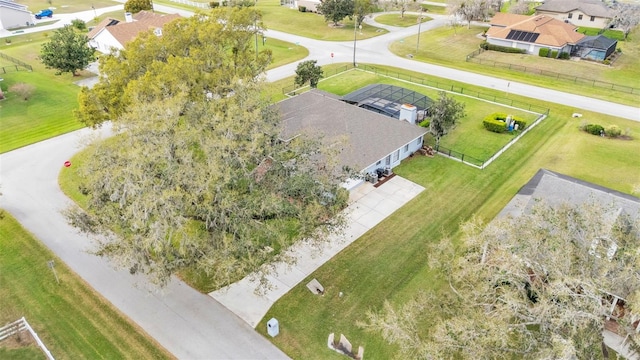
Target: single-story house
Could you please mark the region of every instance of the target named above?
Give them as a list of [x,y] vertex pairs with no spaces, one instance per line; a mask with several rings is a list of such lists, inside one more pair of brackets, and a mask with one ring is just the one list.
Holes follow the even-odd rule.
[[15,3],[13,0],[0,0],[0,29],[10,29],[27,26],[31,25],[35,23],[32,13],[27,10],[27,6]]
[[[328,146],[339,146],[338,162],[341,167],[346,166],[363,174],[375,173],[377,169],[390,169],[398,165],[403,160],[421,148],[427,129],[415,125],[416,107],[409,104],[403,104],[404,110],[398,119],[359,107],[340,100],[337,96],[316,89],[312,90],[282,101],[277,104],[281,115],[283,129],[281,135],[282,140],[288,141],[304,133],[308,136],[317,136]],[[365,180],[359,179],[347,182],[344,187],[350,190]]]
[[162,15],[146,11],[142,11],[132,16],[129,12],[125,14],[126,22],[111,18],[106,18],[95,27],[88,33],[89,45],[102,53],[107,54],[114,50],[118,51],[124,48],[125,44],[136,38],[139,33],[150,30],[154,30],[158,36],[160,36],[162,27],[166,24],[181,17],[177,14]]
[[504,13],[497,13],[490,21],[490,27],[486,34],[488,43],[501,46],[523,49],[530,54],[537,54],[541,48],[546,48],[560,52],[572,53],[577,43],[586,36],[575,31],[577,27],[573,25],[546,15],[538,15],[532,16]]
[[546,15],[554,18],[558,20],[565,21],[580,27],[605,28],[613,17],[611,9],[602,0],[547,0],[541,5],[536,8],[536,15]]

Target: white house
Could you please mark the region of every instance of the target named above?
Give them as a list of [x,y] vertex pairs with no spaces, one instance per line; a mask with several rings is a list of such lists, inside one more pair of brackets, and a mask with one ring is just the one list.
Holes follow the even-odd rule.
[[612,12],[604,2],[599,0],[548,0],[536,8],[536,15],[545,15],[550,16],[558,20],[565,21],[580,27],[588,27],[601,29],[606,27],[613,16]]
[[27,26],[34,24],[33,14],[27,10],[27,6],[15,3],[13,0],[0,0],[0,29],[10,29]]
[[[338,147],[339,166],[347,166],[364,174],[374,173],[378,169],[392,168],[400,164],[400,162],[421,148],[423,144],[423,138],[427,130],[415,124],[416,107],[409,104],[401,104],[404,108],[401,112],[400,119],[395,118],[342,101],[334,95],[315,89],[282,101],[278,103],[283,127],[281,137],[285,142],[303,133],[321,138],[327,146]],[[365,180],[349,181],[345,187],[352,188]]]
[[88,33],[89,45],[99,51],[105,54],[111,53],[112,50],[122,50],[126,44],[136,38],[139,33],[150,30],[155,30],[160,36],[162,27],[166,24],[181,17],[177,14],[165,15],[161,15],[145,11],[142,11],[132,16],[126,13],[126,22],[111,18],[105,19]]

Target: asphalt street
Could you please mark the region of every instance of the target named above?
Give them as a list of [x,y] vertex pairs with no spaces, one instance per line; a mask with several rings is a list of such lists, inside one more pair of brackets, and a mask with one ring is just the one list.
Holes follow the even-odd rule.
[[[31,232],[92,286],[178,358],[185,359],[280,359],[288,357],[212,298],[197,292],[178,280],[174,280],[164,290],[158,290],[149,285],[144,278],[131,276],[128,272],[114,270],[109,261],[86,253],[91,249],[91,240],[68,225],[61,212],[70,202],[58,187],[57,178],[60,171],[64,171],[63,163],[81,148],[91,130],[84,129],[0,155],[0,184],[3,195],[0,199],[0,206],[16,217],[21,224]],[[375,38],[356,41],[356,62],[361,63],[385,64],[478,85],[575,107],[640,121],[640,109],[632,107],[512,82],[508,85],[507,81],[481,75],[413,61],[393,55],[387,48],[391,42],[415,34],[417,30],[416,26],[407,28],[394,28],[392,32]],[[285,40],[309,49],[309,59],[316,59],[321,64],[344,62],[351,63],[353,56],[353,42],[330,42],[314,40],[270,30],[265,36]],[[27,29],[24,32],[49,30],[61,26],[75,18],[92,19],[95,15],[92,9],[78,14],[53,15],[61,20],[55,24]],[[269,81],[291,76],[298,64],[294,63],[269,71],[266,76]],[[422,32],[446,24],[447,18],[438,18],[422,25]],[[175,12],[171,8],[155,5],[158,11]],[[119,5],[95,11],[112,11],[123,8]],[[109,128],[104,128],[99,133],[109,134]],[[188,16],[190,12],[180,11],[181,15]],[[1,31],[0,37],[11,35]]]

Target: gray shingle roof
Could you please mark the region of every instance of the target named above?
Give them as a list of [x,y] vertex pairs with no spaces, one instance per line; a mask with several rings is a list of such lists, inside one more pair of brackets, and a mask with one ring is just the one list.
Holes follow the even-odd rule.
[[623,210],[626,214],[634,216],[640,214],[640,199],[633,196],[568,176],[544,169],[540,169],[534,176],[502,210],[498,217],[510,215],[516,217],[526,212],[534,205],[537,200],[542,200],[548,205],[552,206],[567,203],[573,205],[578,205],[595,201],[605,206]]
[[596,0],[547,0],[541,5],[535,8],[538,10],[561,13],[567,13],[578,10],[589,16],[594,16],[606,18],[610,18],[612,17],[610,9],[602,1]]
[[424,135],[427,130],[418,126],[348,104],[335,98],[335,96],[316,90],[312,90],[276,104],[280,111],[283,128],[281,137],[286,140],[301,134],[305,134],[322,138],[324,143],[340,146],[340,163],[351,167],[356,170],[362,170],[398,149]]

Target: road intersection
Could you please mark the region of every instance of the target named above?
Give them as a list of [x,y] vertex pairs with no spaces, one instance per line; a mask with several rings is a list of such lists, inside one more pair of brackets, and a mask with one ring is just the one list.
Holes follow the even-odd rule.
[[[61,212],[68,206],[70,201],[61,191],[57,182],[58,172],[64,171],[63,162],[67,160],[85,144],[88,136],[108,136],[111,128],[107,125],[97,131],[86,129],[64,135],[0,155],[0,178],[3,194],[0,206],[16,217],[20,223],[52,250],[86,281],[178,358],[187,359],[283,359],[288,357],[232,313],[209,296],[197,292],[176,278],[165,289],[159,290],[149,285],[144,278],[131,276],[128,272],[115,270],[107,260],[86,253],[91,249],[91,240],[68,225]],[[416,26],[407,28],[394,28],[392,32],[375,38],[357,41],[356,56],[357,62],[394,66],[489,88],[506,91],[509,82],[482,75],[414,61],[393,55],[388,49],[389,43],[416,34]],[[563,104],[580,109],[591,110],[640,121],[640,109],[518,83],[511,82],[508,89],[512,93]],[[309,49],[308,59],[317,59],[320,65],[335,62],[352,62],[353,42],[331,42],[309,39],[269,29],[266,36],[292,42]],[[62,16],[56,24],[26,29],[24,32],[48,30],[61,26],[75,18],[95,17],[92,9],[86,12]],[[291,76],[298,63],[293,63],[267,72],[266,79],[271,81]],[[447,18],[438,18],[422,25],[422,31],[447,24]],[[175,12],[173,8],[156,5],[158,11]],[[122,9],[122,4],[107,10]],[[181,15],[188,16],[189,12],[181,10]]]

